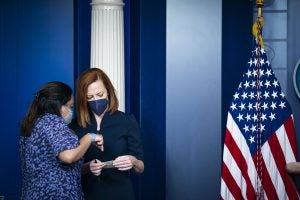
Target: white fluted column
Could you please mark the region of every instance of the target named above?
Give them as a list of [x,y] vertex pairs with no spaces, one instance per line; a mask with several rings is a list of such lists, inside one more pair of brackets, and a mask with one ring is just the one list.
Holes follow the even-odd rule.
[[121,111],[125,111],[125,84],[124,61],[124,31],[123,8],[124,5],[123,0],[92,0],[91,4],[92,6],[92,16],[91,39],[91,68],[100,68],[108,75],[112,82],[116,90],[117,95],[119,100],[119,108]]

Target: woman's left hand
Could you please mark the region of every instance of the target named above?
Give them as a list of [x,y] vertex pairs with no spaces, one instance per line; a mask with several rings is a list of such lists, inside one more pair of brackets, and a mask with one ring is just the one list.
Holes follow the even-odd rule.
[[133,156],[129,155],[123,155],[125,156],[120,156],[116,158],[113,162],[113,166],[117,168],[121,171],[125,171],[130,169],[134,167],[135,163],[137,162],[137,158]]

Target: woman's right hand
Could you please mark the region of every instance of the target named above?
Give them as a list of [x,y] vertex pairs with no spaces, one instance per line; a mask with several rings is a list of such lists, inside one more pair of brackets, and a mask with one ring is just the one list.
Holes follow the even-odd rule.
[[93,160],[89,163],[89,167],[92,174],[96,176],[99,176],[101,173],[102,169],[105,165],[106,164],[97,159],[96,159],[94,160]]

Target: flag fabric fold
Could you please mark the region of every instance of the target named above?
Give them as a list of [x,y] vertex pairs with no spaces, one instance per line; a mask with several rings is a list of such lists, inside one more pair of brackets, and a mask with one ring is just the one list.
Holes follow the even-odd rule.
[[224,143],[223,157],[221,177],[221,199],[227,200],[234,199],[268,199],[272,200],[299,199],[297,191],[292,181],[285,170],[285,165],[290,162],[294,162],[298,159],[293,116],[291,108],[284,94],[267,58],[266,52],[256,41],[244,74],[238,88],[232,98],[228,112]]

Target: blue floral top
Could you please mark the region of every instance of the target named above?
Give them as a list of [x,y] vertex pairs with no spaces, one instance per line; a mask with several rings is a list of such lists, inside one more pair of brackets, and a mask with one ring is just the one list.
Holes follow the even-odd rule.
[[52,199],[59,200],[72,199],[76,200],[80,199],[84,199],[81,187],[81,170],[83,162],[83,158],[71,165],[62,163],[58,158],[58,154],[62,151],[75,148],[80,144],[77,136],[71,132],[63,118],[53,114],[46,114],[38,119],[34,127],[30,137],[20,137],[20,150],[22,173],[22,184],[21,199],[28,199],[32,200],[39,199]]

